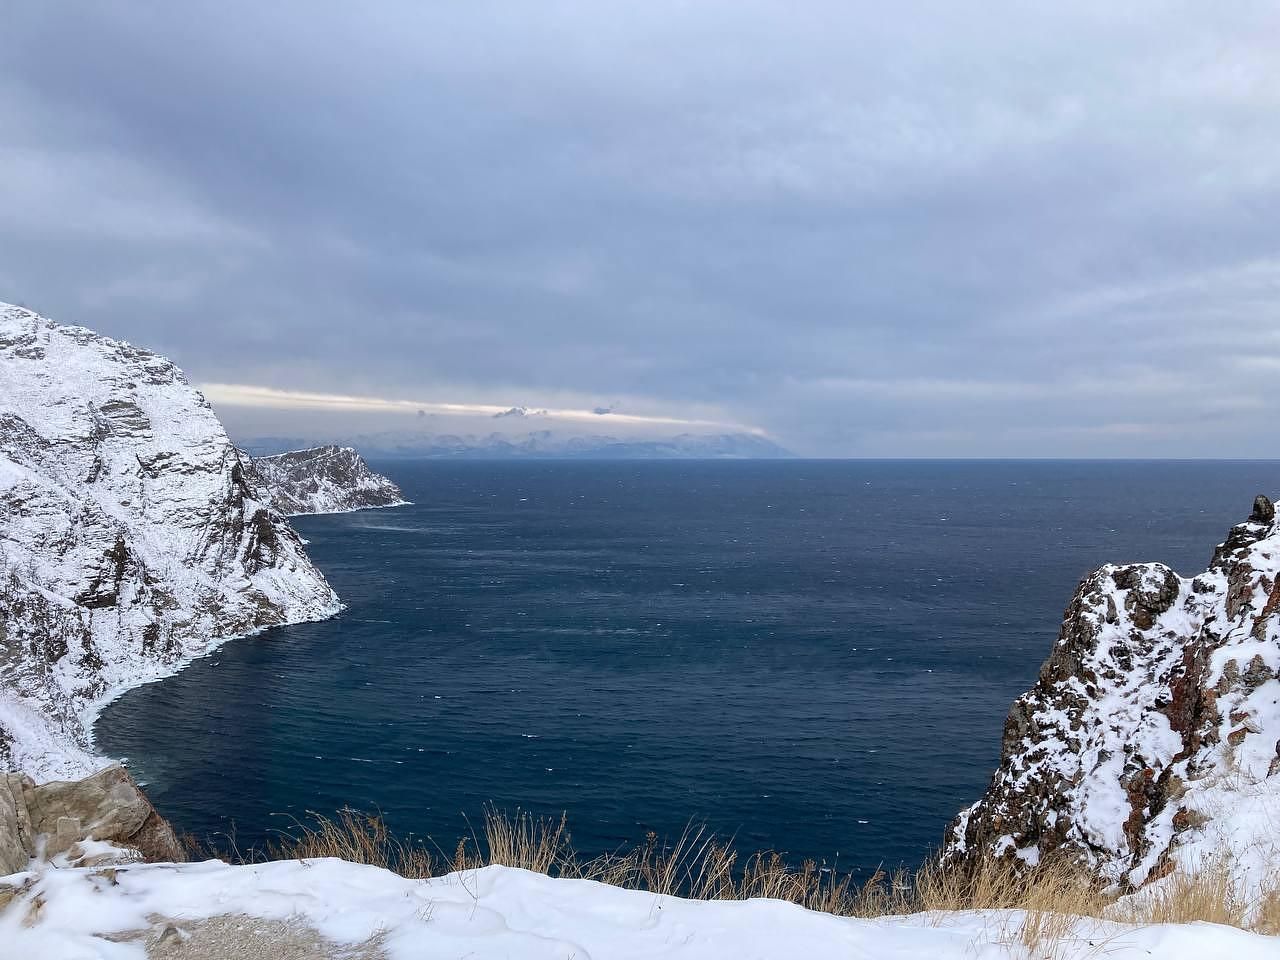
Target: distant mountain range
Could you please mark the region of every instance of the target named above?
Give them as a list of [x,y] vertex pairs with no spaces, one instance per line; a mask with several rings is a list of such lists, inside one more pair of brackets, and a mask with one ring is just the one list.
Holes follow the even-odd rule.
[[[566,435],[548,430],[540,430],[518,435],[492,433],[485,435],[434,434],[398,431],[343,437],[339,442],[356,448],[365,456],[373,458],[414,458],[495,459],[518,458],[576,459],[774,459],[792,457],[792,453],[765,437],[748,433],[704,434],[687,433],[665,438],[628,439],[607,435]],[[241,446],[255,456],[311,445],[315,439],[292,437],[263,437],[245,441]]]

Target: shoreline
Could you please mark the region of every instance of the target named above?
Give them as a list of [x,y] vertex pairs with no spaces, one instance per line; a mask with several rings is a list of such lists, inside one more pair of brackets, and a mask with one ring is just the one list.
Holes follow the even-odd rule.
[[96,759],[102,759],[105,767],[119,760],[101,754],[97,746],[96,725],[106,707],[130,691],[142,686],[171,678],[192,664],[216,653],[225,646],[233,642],[250,639],[274,629],[330,620],[347,608],[347,604],[339,599],[334,605],[315,616],[290,620],[279,623],[261,626],[249,631],[211,640],[199,650],[167,662],[152,662],[147,665],[156,668],[136,677],[116,682],[84,705],[75,708],[75,716],[86,732],[88,739],[88,752]]
[[387,509],[414,505],[414,501],[406,500],[402,500],[391,503],[381,504],[373,504],[342,509],[319,512],[312,512],[290,513],[282,514],[285,518],[290,520],[301,517],[318,516],[337,516],[373,510]]

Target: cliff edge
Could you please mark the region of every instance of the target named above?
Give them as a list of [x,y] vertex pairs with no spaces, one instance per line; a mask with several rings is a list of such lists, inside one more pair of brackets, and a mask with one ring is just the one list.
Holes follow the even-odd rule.
[[1122,889],[1134,889],[1182,867],[1194,868],[1221,857],[1234,864],[1236,884],[1253,889],[1279,866],[1276,827],[1280,817],[1280,534],[1272,501],[1259,495],[1249,519],[1233,527],[1204,572],[1188,579],[1159,563],[1104,566],[1082,581],[1065,613],[1061,633],[1033,688],[1014,703],[1004,726],[1001,762],[985,795],[952,822],[943,851],[944,861],[960,865],[989,854],[1034,864],[1049,855],[1076,857]]

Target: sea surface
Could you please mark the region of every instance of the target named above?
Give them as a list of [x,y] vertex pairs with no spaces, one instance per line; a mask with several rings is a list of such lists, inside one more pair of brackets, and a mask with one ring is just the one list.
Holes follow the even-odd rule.
[[1254,493],[1280,488],[1280,464],[1243,462],[685,462],[426,461],[374,464],[401,484],[414,506],[295,520],[311,554],[348,605],[333,621],[278,629],[227,645],[172,678],[136,689],[107,708],[96,729],[100,748],[126,758],[162,813],[197,837],[233,833],[241,849],[270,838],[295,818],[348,806],[381,811],[395,831],[446,851],[479,828],[485,805],[568,817],[574,845],[589,855],[703,822],[747,851],[766,847],[852,869],[917,862],[939,843],[949,819],[982,792],[997,760],[1001,726],[1012,699],[1035,680],[1078,579],[1103,562],[1160,559],[1186,574],[1201,570],[1230,525],[1248,515]]

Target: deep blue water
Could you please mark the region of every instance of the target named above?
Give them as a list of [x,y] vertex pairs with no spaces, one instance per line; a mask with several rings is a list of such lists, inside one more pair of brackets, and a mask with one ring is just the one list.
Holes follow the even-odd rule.
[[313,556],[349,606],[333,621],[280,629],[226,646],[170,679],[134,690],[106,710],[96,730],[101,748],[127,758],[162,813],[198,836],[235,828],[240,845],[261,841],[289,815],[353,806],[383,811],[393,828],[452,848],[488,802],[547,815],[567,811],[576,847],[593,854],[701,819],[745,848],[769,847],[854,867],[916,862],[939,841],[950,817],[981,793],[996,761],[1001,726],[1011,699],[1035,679],[1077,580],[1101,562],[1161,558],[1185,573],[1200,570],[1231,524],[1247,516],[1255,492],[1275,490],[1280,464],[1234,462],[434,462],[381,463],[416,506],[296,520]]

